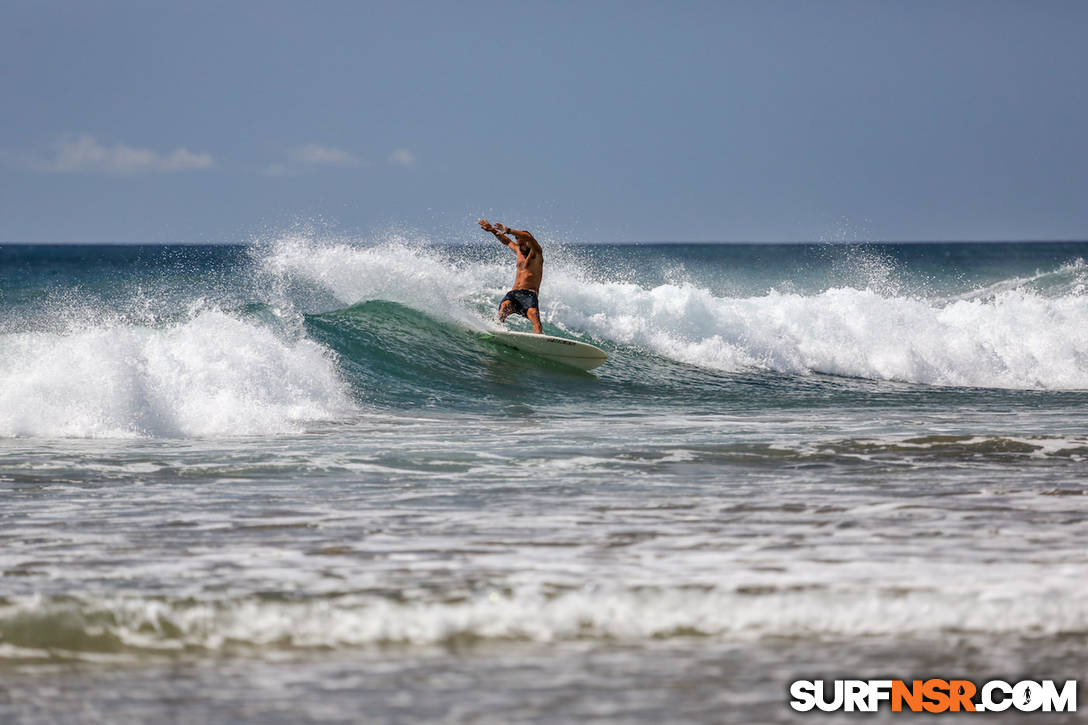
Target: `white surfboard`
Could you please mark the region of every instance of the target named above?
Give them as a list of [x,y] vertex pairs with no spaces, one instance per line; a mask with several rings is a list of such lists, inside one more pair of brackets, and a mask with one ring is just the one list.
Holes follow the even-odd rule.
[[604,351],[590,344],[564,338],[540,334],[506,331],[484,333],[483,337],[505,346],[588,371],[597,367],[607,360],[608,356]]

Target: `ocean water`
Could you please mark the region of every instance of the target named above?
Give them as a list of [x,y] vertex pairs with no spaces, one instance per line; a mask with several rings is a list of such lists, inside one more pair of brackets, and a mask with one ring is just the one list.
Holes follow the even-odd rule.
[[[611,354],[606,365],[587,375],[482,340],[513,274],[513,257],[498,245],[445,246],[424,240],[353,241],[286,235],[245,246],[0,246],[0,722],[677,722],[778,723],[810,720],[788,708],[790,681],[819,678],[1085,679],[1088,646],[1088,243],[863,245],[545,245],[545,277],[540,297],[546,332],[587,340]],[[1074,722],[1075,715],[1050,714],[1045,722]],[[1025,722],[1008,712],[987,722]],[[886,712],[872,721],[914,719]]]

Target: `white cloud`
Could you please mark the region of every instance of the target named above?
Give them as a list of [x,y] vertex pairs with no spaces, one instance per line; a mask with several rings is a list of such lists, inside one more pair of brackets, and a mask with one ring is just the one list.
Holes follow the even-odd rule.
[[64,136],[54,145],[52,158],[32,162],[32,167],[40,171],[55,173],[82,173],[136,174],[158,172],[173,172],[206,169],[214,166],[212,156],[206,152],[193,152],[182,146],[168,153],[160,153],[153,150],[118,144],[107,146],[100,143],[91,135]]
[[263,174],[270,176],[288,176],[295,172],[284,163],[273,163],[267,165],[263,170]]
[[344,150],[315,143],[310,143],[289,150],[286,155],[286,160],[269,164],[263,169],[263,173],[270,176],[289,176],[299,174],[319,166],[326,166],[346,168],[364,166],[364,162],[352,153]]
[[300,164],[313,166],[320,165],[349,167],[361,165],[361,161],[351,153],[340,149],[325,146],[314,143],[310,143],[292,150],[288,155],[290,160]]
[[403,166],[410,166],[416,164],[417,158],[414,153],[409,150],[401,148],[403,149],[397,149],[390,153],[389,158],[390,163]]

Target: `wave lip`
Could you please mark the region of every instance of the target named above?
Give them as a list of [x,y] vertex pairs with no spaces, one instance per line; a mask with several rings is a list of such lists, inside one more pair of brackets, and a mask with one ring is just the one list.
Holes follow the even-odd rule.
[[332,418],[353,407],[327,350],[310,340],[284,341],[267,328],[245,322],[216,310],[207,310],[180,324],[163,329],[128,326],[86,327],[65,332],[26,332],[5,334],[0,349],[0,436],[79,437],[175,437],[247,435],[294,432],[306,421]]
[[344,243],[321,245],[306,239],[287,237],[269,246],[259,258],[260,269],[279,283],[300,282],[330,294],[342,305],[352,306],[371,301],[398,302],[422,312],[445,316],[473,329],[483,329],[479,316],[469,309],[469,301],[499,290],[512,267],[454,259],[433,248],[425,248],[397,240],[374,246],[358,246]]

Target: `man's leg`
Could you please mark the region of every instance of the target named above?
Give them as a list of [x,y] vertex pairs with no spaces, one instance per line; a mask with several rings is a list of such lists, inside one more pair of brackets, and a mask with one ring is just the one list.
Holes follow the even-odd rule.
[[526,315],[532,324],[534,333],[538,334],[542,334],[542,327],[538,308],[533,307],[526,310]]
[[504,300],[501,304],[499,310],[499,322],[505,322],[506,318],[513,312],[513,303],[509,300]]

